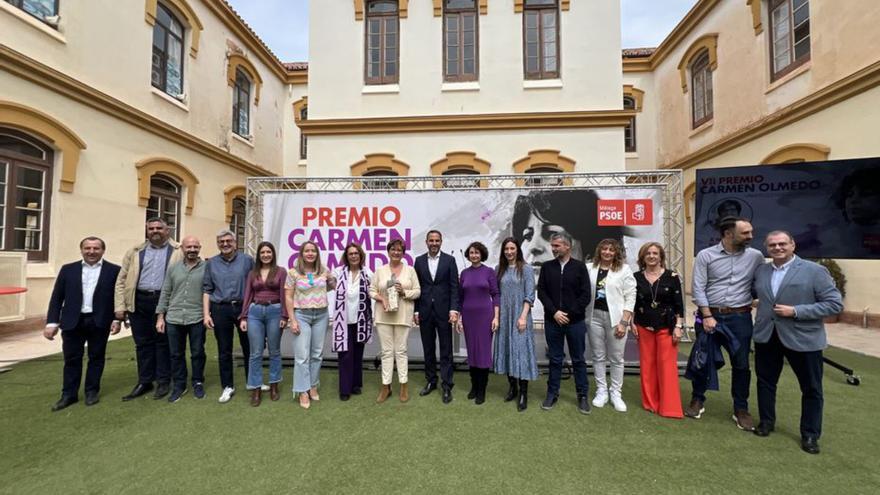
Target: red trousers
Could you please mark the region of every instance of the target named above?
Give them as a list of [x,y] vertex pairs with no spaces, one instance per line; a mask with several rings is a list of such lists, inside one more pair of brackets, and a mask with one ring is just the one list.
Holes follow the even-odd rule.
[[677,418],[683,418],[677,362],[677,344],[673,344],[671,331],[667,329],[661,329],[653,332],[637,325],[640,357],[640,370],[642,401],[643,408],[664,417]]

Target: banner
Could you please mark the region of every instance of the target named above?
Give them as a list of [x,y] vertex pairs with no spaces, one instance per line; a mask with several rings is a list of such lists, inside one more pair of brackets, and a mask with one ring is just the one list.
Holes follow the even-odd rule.
[[[622,240],[627,251],[627,261],[635,270],[638,249],[646,241],[663,241],[662,191],[660,187],[620,187],[585,189],[428,190],[374,192],[369,190],[338,192],[306,191],[267,192],[263,197],[263,238],[277,245],[279,263],[292,267],[302,243],[309,239],[318,245],[323,261],[332,269],[341,265],[345,244],[359,242],[366,253],[368,266],[373,270],[388,262],[386,247],[389,240],[402,238],[406,245],[405,262],[412,265],[416,257],[426,252],[425,237],[428,230],[440,230],[443,235],[442,251],[454,255],[460,271],[469,266],[464,251],[471,242],[480,241],[488,248],[489,258],[485,263],[493,268],[500,262],[500,244],[505,237],[512,236],[519,240],[526,261],[539,270],[542,263],[553,258],[549,241],[554,232],[566,232],[574,239],[572,256],[579,259],[591,258],[598,242],[606,237]],[[543,311],[537,303],[532,315],[536,319],[543,319]]]
[[754,229],[753,247],[761,249],[766,234],[774,230],[788,230],[795,238],[797,254],[807,258],[880,259],[880,158],[860,159],[696,170],[695,253],[720,241],[716,223],[725,216],[739,216],[750,220]]

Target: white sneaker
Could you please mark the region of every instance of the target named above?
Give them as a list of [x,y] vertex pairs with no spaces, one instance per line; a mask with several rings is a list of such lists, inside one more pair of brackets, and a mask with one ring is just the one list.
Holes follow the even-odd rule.
[[604,407],[607,403],[609,399],[608,393],[606,389],[598,389],[592,402],[593,407],[601,408]]
[[270,390],[270,389],[269,385],[263,384],[261,386],[261,390],[262,392],[266,392]]
[[221,403],[225,403],[230,401],[235,392],[235,389],[231,387],[225,387],[222,392],[218,400]]
[[627,407],[621,396],[618,394],[612,393],[610,396],[610,400],[614,408],[618,412],[627,412]]

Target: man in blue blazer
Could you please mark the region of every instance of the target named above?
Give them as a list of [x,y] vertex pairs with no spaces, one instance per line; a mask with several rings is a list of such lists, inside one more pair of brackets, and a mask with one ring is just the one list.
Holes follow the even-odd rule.
[[424,354],[426,384],[419,394],[424,397],[437,388],[437,361],[435,340],[439,340],[440,352],[440,374],[443,392],[442,401],[447,404],[452,401],[453,373],[452,325],[458,320],[460,308],[459,293],[459,273],[454,257],[440,251],[442,243],[442,234],[436,230],[430,230],[426,237],[427,253],[416,258],[414,266],[421,289],[420,297],[415,301],[414,324],[419,326]]
[[820,265],[795,256],[795,242],[789,232],[773,231],[766,237],[765,247],[773,262],[758,267],[754,277],[753,289],[759,302],[754,328],[755,356],[760,422],[754,433],[759,436],[767,436],[774,430],[776,417],[775,410],[776,387],[783,367],[783,357],[788,361],[799,382],[802,395],[802,406],[800,428],[802,450],[812,454],[819,454],[818,439],[821,433],[823,398],[822,386],[823,366],[822,350],[828,345],[822,318],[841,312],[843,308],[841,295],[827,270]]
[[120,267],[103,259],[106,245],[102,239],[88,236],[79,243],[83,260],[63,265],[59,272],[50,300],[44,337],[52,341],[61,329],[64,362],[62,398],[52,407],[52,411],[59,411],[77,402],[82,373],[84,346],[88,345],[88,363],[85,382],[85,404],[90,407],[98,402],[101,377],[104,369],[106,347],[109,335],[119,333],[120,322],[114,319],[114,298],[115,284]]

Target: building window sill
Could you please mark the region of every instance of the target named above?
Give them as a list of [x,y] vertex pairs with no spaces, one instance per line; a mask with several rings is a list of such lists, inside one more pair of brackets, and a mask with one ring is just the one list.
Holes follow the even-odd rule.
[[714,119],[706,122],[695,128],[690,131],[689,138],[692,138],[698,135],[703,133],[713,127]]
[[638,152],[634,151],[632,152],[625,152],[625,158],[628,159],[635,159],[639,158],[639,156]]
[[231,132],[233,139],[234,139],[252,148],[256,147],[255,146],[253,142],[253,136],[243,137],[233,131],[234,132]]
[[305,159],[300,159],[297,163],[298,166],[303,167],[307,166],[307,160]]
[[151,92],[155,95],[177,107],[185,112],[189,112],[188,106],[179,100],[171,96],[155,87],[151,86]]
[[56,278],[57,274],[53,266],[47,262],[28,262],[26,265],[26,279],[51,279]]
[[544,79],[540,80],[523,80],[523,89],[551,89],[562,88],[563,84],[561,79]]
[[441,92],[456,92],[479,91],[480,87],[479,82],[475,81],[471,81],[467,82],[446,82],[442,84],[441,88]]
[[789,73],[770,83],[764,93],[765,95],[770,93],[810,70],[812,65],[811,60],[804,63],[799,67],[793,70]]
[[0,10],[4,11],[28,25],[61,43],[67,44],[66,38],[56,29],[55,29],[43,22],[18,8],[13,6],[5,1],[0,0]]
[[362,90],[362,94],[396,94],[400,92],[399,84],[386,84],[382,85],[370,85],[364,86]]

